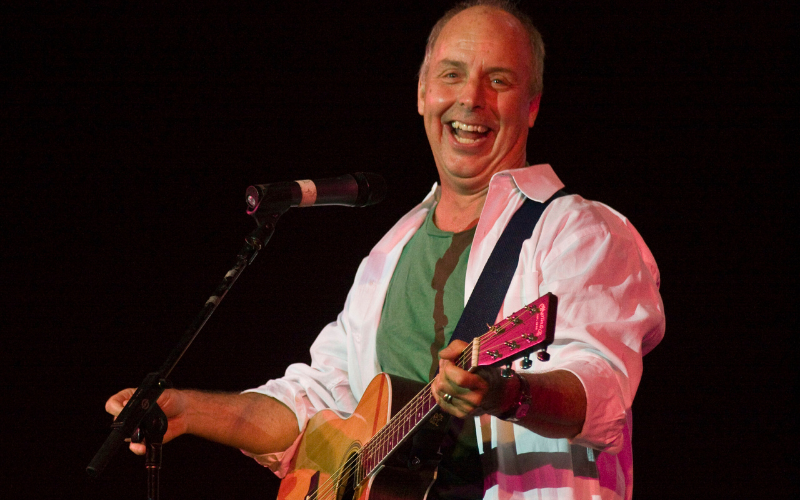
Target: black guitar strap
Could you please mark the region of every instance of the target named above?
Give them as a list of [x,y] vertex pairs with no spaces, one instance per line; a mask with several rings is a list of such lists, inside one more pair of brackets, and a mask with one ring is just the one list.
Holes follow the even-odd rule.
[[[489,325],[494,324],[501,307],[519,260],[519,256],[523,242],[530,237],[535,226],[546,208],[553,199],[568,194],[560,190],[543,204],[528,198],[512,217],[495,246],[480,276],[450,340],[458,339],[470,343],[475,337],[485,333]],[[463,433],[474,436],[474,429],[465,431],[465,425],[473,425],[473,419],[464,420],[446,415],[447,426],[431,431],[425,427],[412,438],[411,456],[428,456],[423,450],[423,446],[436,447],[441,451],[435,458],[438,463],[438,476],[428,497],[437,500],[442,497],[482,498],[483,492],[483,470],[481,457],[476,446],[467,445],[458,438]]]
[[464,309],[450,340],[458,339],[470,343],[475,337],[485,333],[489,325],[494,324],[501,307],[519,260],[519,256],[523,242],[530,237],[535,226],[549,203],[557,198],[568,194],[561,189],[543,203],[528,198],[512,217],[495,246]]

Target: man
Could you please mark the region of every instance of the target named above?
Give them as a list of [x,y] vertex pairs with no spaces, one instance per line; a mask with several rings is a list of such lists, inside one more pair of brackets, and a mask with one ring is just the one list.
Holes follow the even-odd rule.
[[[659,272],[648,249],[628,220],[606,206],[571,195],[553,200],[523,247],[499,317],[506,316],[549,291],[559,297],[559,312],[551,359],[505,380],[488,371],[480,375],[460,370],[453,361],[464,345],[458,341],[443,349],[505,224],[528,197],[543,203],[564,186],[547,164],[526,168],[526,139],[539,111],[543,50],[539,35],[525,16],[504,2],[479,1],[461,5],[446,14],[432,31],[419,79],[418,103],[441,181],[425,200],[397,223],[361,264],[342,314],[319,334],[311,349],[312,365],[290,365],[284,377],[242,394],[211,394],[195,391],[167,390],[158,402],[170,419],[166,441],[187,432],[238,448],[283,475],[309,417],[324,407],[352,412],[368,384],[381,370],[427,381],[439,369],[432,386],[437,403],[447,412],[464,419],[465,425],[444,461],[430,497],[455,498],[631,498],[632,480],[630,445],[630,408],[642,371],[642,356],[659,342],[664,332],[663,308],[658,291]],[[107,401],[106,409],[116,416],[133,391],[126,389]],[[522,400],[532,403],[528,412],[520,411]],[[130,445],[135,452],[143,453],[142,445]],[[397,320],[404,328],[392,329]]]

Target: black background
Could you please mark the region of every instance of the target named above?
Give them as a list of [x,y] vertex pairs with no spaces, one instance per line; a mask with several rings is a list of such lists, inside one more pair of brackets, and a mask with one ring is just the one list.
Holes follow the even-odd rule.
[[[84,469],[109,432],[105,398],[157,368],[228,269],[253,223],[244,213],[244,190],[249,184],[373,171],[385,176],[391,188],[385,203],[364,210],[339,207],[290,210],[281,220],[271,242],[235,286],[172,375],[176,386],[239,391],[281,374],[289,362],[306,360],[312,338],[340,309],[360,259],[391,225],[426,194],[437,177],[415,101],[417,71],[428,30],[451,3],[431,0],[389,3],[243,2],[108,2],[92,7],[28,2],[0,6],[2,54],[2,270],[2,456],[0,495],[4,498],[145,498],[144,459],[122,452],[99,480],[88,479]],[[541,111],[528,143],[530,163],[551,163],[570,191],[605,202],[631,218],[659,262],[667,322],[665,341],[645,359],[645,374],[634,405],[635,498],[787,498],[797,493],[796,418],[791,409],[796,383],[792,292],[797,288],[797,267],[789,236],[794,217],[789,170],[796,162],[798,81],[791,73],[798,22],[790,2],[545,2],[522,2],[543,34],[548,51]],[[184,436],[165,448],[162,498],[273,498],[279,481],[238,451]]]

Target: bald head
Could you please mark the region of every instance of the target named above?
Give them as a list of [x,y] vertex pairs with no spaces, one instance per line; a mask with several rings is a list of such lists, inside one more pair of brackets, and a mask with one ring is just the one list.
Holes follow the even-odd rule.
[[458,4],[443,15],[437,22],[432,29],[427,42],[424,59],[420,69],[420,80],[424,81],[430,66],[431,58],[437,42],[443,30],[452,19],[468,9],[475,11],[488,13],[492,11],[500,11],[507,15],[508,24],[507,29],[520,29],[524,36],[521,41],[527,38],[526,51],[528,55],[528,60],[531,78],[529,84],[531,96],[539,95],[543,88],[544,45],[540,34],[528,16],[507,0],[470,0]]

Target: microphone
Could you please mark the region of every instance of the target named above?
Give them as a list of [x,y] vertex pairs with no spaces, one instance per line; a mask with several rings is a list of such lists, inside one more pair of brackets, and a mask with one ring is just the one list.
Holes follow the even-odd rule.
[[300,207],[334,205],[357,207],[369,206],[378,203],[384,199],[386,192],[386,182],[379,174],[359,172],[332,178],[313,180],[301,180],[249,186],[246,191],[247,212],[250,216],[259,210],[269,209],[282,211],[295,206]]

